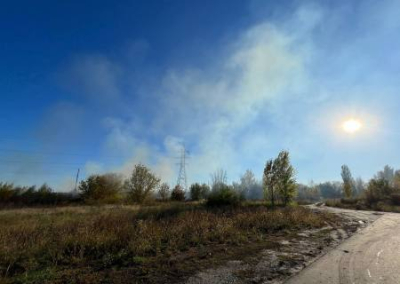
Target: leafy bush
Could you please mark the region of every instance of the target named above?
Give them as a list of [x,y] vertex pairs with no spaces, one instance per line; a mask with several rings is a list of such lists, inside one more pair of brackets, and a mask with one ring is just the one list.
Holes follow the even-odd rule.
[[6,203],[10,201],[14,194],[13,190],[13,186],[12,184],[4,183],[0,183],[0,203]]
[[391,202],[393,205],[400,206],[400,195],[399,193],[395,193],[390,196],[391,200]]
[[185,199],[185,193],[181,186],[177,185],[176,185],[171,194],[171,200],[178,201],[184,201]]
[[207,199],[207,206],[212,207],[232,206],[235,207],[240,205],[242,201],[242,199],[238,192],[235,191],[232,187],[225,185],[219,187],[221,188],[219,189],[211,192]]
[[391,194],[393,194],[395,189],[390,186],[389,182],[383,179],[373,179],[369,182],[367,190],[365,191],[365,195],[367,204],[372,205],[385,200],[390,199]]
[[95,203],[99,202],[104,203],[114,203],[118,201],[121,197],[122,181],[120,177],[116,175],[112,174],[106,174],[104,175],[93,175],[89,177],[85,180],[80,183],[79,190],[81,195],[85,202],[90,203]]
[[209,186],[206,184],[202,184],[202,185],[198,183],[195,183],[191,185],[190,189],[190,193],[191,199],[195,201],[203,199],[206,199],[209,194],[210,190]]
[[357,202],[359,201],[359,199],[353,198],[342,198],[341,201],[341,203],[350,205],[354,205],[358,203]]

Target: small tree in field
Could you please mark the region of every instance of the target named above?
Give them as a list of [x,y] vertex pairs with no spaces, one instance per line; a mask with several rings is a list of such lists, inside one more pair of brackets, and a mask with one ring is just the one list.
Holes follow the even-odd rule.
[[171,200],[178,201],[184,201],[185,199],[185,193],[181,186],[180,185],[176,185],[171,194]]
[[171,194],[169,185],[166,183],[162,183],[160,186],[158,191],[158,195],[161,201],[167,201],[170,197]]
[[354,181],[350,170],[348,166],[343,164],[341,174],[343,181],[343,193],[346,198],[351,198],[353,193],[353,189]]
[[139,165],[135,165],[134,169],[130,178],[125,183],[125,188],[128,194],[129,199],[134,202],[141,204],[152,195],[160,182],[160,179],[155,176],[147,167],[141,164],[137,164]]
[[277,176],[277,170],[276,165],[275,165],[273,160],[268,160],[264,169],[263,178],[264,195],[266,199],[270,201],[272,206],[274,207],[277,193],[277,187],[278,183]]
[[276,161],[278,165],[278,191],[283,203],[285,206],[291,202],[296,195],[296,181],[294,177],[295,171],[293,167],[290,163],[289,152],[283,150],[279,155]]
[[296,185],[294,175],[294,169],[290,163],[289,157],[289,153],[286,151],[282,151],[275,160],[268,160],[264,169],[263,180],[265,198],[270,201],[272,206],[275,206],[275,203],[278,198],[281,198],[284,205],[287,205],[296,195]]

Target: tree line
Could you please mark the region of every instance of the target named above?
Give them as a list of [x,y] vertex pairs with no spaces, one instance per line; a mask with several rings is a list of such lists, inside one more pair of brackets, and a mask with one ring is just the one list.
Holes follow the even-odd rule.
[[295,178],[296,172],[290,161],[289,152],[282,150],[276,158],[267,160],[263,172],[262,178],[258,180],[252,171],[248,170],[240,177],[239,181],[228,184],[227,173],[224,169],[217,170],[211,174],[209,183],[193,183],[186,192],[180,185],[176,185],[172,188],[147,167],[141,164],[135,165],[130,176],[124,180],[122,175],[111,173],[92,175],[79,183],[78,192],[63,193],[53,191],[46,183],[40,187],[21,187],[6,183],[0,183],[0,205],[30,206],[35,205],[62,205],[75,203],[96,204],[113,204],[117,203],[138,204],[144,204],[156,201],[162,202],[171,201],[198,201],[205,200],[208,205],[213,206],[238,205],[245,200],[266,200],[271,206],[280,205],[288,205],[294,201],[303,202],[315,202],[327,199],[354,198],[364,198],[370,203],[392,200],[400,200],[400,171],[387,166],[366,184],[361,178],[354,179],[348,166],[343,165],[341,169],[342,182],[326,182],[318,184],[311,183],[307,185],[297,183]]
[[287,204],[292,201],[296,193],[296,186],[294,176],[295,172],[289,161],[289,153],[283,150],[277,158],[267,161],[261,182],[256,179],[252,171],[248,170],[241,176],[240,181],[228,184],[226,170],[220,169],[211,174],[209,183],[195,183],[190,186],[187,192],[179,185],[175,185],[172,189],[145,165],[139,164],[135,165],[130,176],[125,180],[122,175],[111,173],[92,175],[80,182],[77,192],[63,193],[55,192],[45,184],[39,188],[33,187],[21,187],[6,183],[0,183],[0,205],[28,206],[33,205],[61,205],[75,203],[98,204],[133,203],[138,205],[156,201],[183,201],[187,200],[196,201],[206,200],[207,204],[211,206],[238,205],[243,201],[249,199],[267,199],[273,206],[277,203]]

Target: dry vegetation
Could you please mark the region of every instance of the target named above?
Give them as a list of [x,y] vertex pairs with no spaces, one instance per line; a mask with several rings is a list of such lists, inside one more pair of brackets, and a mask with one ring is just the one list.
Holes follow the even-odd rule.
[[385,212],[389,212],[400,213],[400,205],[396,205],[389,201],[382,201],[375,203],[370,204],[363,198],[357,198],[347,199],[341,198],[343,199],[335,199],[325,200],[325,204],[330,207],[334,207],[346,209],[361,210],[365,210],[369,211],[369,210]]
[[201,268],[206,268],[224,261],[238,253],[248,253],[271,244],[272,236],[289,235],[305,228],[320,228],[335,220],[330,214],[316,214],[306,209],[298,207],[291,207],[272,210],[258,204],[248,205],[233,209],[207,209],[200,204],[167,204],[162,206],[141,208],[122,206],[39,209],[0,211],[0,283],[123,283],[176,282],[194,273]]

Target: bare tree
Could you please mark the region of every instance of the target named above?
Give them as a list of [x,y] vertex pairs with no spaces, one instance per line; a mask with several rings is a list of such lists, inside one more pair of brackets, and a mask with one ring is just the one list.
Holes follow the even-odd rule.
[[227,183],[227,175],[226,171],[222,169],[218,169],[213,173],[211,175],[211,186],[213,191],[219,190],[224,185]]
[[257,182],[255,176],[252,171],[248,169],[242,176],[241,175],[239,187],[240,193],[243,197],[247,197],[249,196],[251,191],[257,186]]
[[159,188],[158,193],[159,198],[163,201],[167,201],[170,197],[171,193],[169,185],[166,183],[162,183]]

